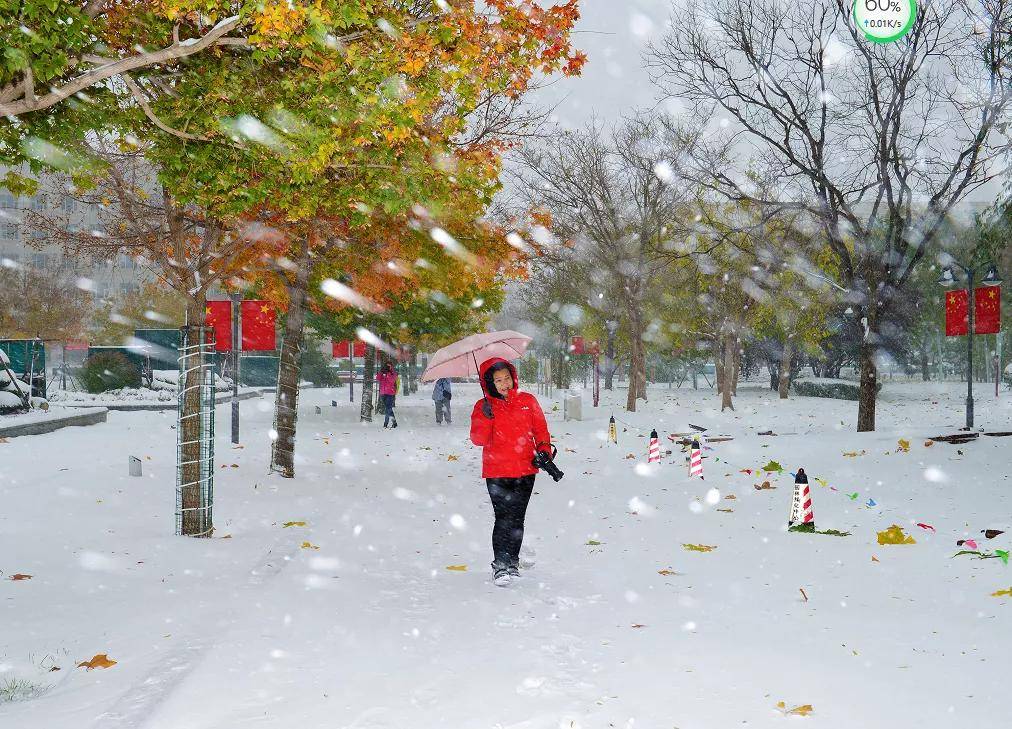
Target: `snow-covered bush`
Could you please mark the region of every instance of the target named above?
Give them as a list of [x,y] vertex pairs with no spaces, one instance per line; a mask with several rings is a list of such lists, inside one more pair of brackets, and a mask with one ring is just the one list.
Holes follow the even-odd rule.
[[[819,378],[821,379],[800,379],[794,381],[793,388],[797,395],[859,401],[859,383],[840,380]],[[876,386],[876,392],[881,391],[882,385],[879,381]]]
[[89,393],[97,393],[127,387],[138,388],[141,384],[141,373],[138,367],[130,361],[120,352],[99,352],[88,357],[82,366],[80,373],[80,379],[82,384]]

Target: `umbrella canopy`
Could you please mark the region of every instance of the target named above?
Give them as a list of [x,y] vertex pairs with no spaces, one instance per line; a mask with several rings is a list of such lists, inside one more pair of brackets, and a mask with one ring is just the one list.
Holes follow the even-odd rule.
[[512,360],[522,356],[532,340],[529,336],[509,330],[481,333],[466,337],[435,352],[430,359],[427,367],[421,378],[421,382],[431,382],[441,378],[462,377],[478,374],[478,367],[482,361],[494,357]]

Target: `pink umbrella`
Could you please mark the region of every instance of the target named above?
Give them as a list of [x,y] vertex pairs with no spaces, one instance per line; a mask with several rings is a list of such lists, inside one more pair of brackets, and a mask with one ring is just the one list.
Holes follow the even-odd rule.
[[532,338],[514,331],[505,330],[496,332],[480,333],[466,337],[435,352],[430,359],[427,368],[421,377],[421,382],[431,382],[440,378],[461,377],[478,374],[478,367],[481,362],[492,357],[500,357],[509,361],[523,356]]

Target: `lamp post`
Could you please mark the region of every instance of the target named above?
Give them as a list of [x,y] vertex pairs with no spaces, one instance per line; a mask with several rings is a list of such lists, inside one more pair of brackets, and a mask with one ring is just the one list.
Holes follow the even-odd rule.
[[966,281],[968,321],[967,344],[967,370],[966,431],[972,430],[974,425],[974,409],[972,379],[973,375],[973,340],[975,325],[975,306],[974,285],[977,274],[984,269],[984,274],[979,282],[986,286],[996,286],[1001,284],[1002,280],[995,265],[980,266],[976,268],[966,266],[952,259],[951,263],[944,268],[937,282],[944,287],[951,288],[957,283],[953,270],[954,267],[960,269],[965,277]]

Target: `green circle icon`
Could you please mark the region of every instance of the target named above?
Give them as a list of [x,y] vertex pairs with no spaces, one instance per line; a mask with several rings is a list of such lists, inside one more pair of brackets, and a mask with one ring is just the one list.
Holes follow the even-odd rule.
[[903,37],[910,29],[916,17],[917,8],[915,0],[854,0],[853,13],[855,23],[868,40],[877,43],[885,43],[895,41]]

